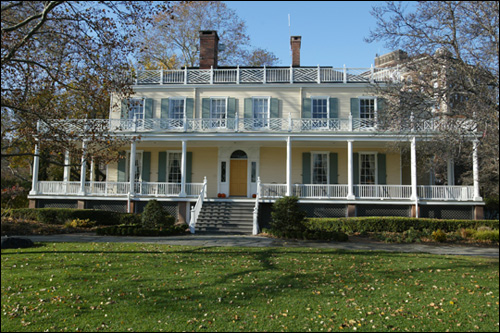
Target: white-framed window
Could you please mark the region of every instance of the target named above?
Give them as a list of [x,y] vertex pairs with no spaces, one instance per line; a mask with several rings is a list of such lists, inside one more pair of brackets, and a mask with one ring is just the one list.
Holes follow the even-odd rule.
[[227,116],[227,98],[223,97],[212,97],[210,101],[210,116],[211,122],[210,127],[215,128],[225,128],[227,124],[226,122]]
[[376,118],[376,98],[362,97],[363,98],[359,98],[360,113],[360,118],[362,119],[366,119],[375,120]]
[[167,176],[166,178],[168,183],[181,183],[181,172],[182,174],[181,165],[182,153],[179,151],[168,151],[167,154]]
[[312,128],[324,128],[328,127],[329,109],[329,97],[317,96],[319,97],[311,97],[311,108]]
[[269,127],[270,109],[270,97],[253,97],[253,110],[252,108],[254,123],[254,127],[258,128]]
[[313,184],[329,184],[329,152],[311,152],[312,156],[311,163],[312,163],[311,170],[311,178]]
[[129,106],[128,118],[132,120],[133,119],[140,120],[144,119],[144,99],[140,98],[133,98],[128,100],[128,108]]
[[185,109],[186,102],[186,98],[182,97],[175,97],[169,99],[169,114],[168,116],[170,121],[169,124],[171,128],[180,128],[184,127]]
[[377,184],[377,152],[366,152],[364,153],[359,153],[359,178],[360,184],[368,185],[372,185]]
[[[135,162],[135,174],[134,178],[135,182],[141,182],[142,180],[142,172],[143,156],[143,152],[141,151],[136,151]],[[130,180],[130,163],[131,155],[130,150],[127,154],[126,173],[126,181]]]

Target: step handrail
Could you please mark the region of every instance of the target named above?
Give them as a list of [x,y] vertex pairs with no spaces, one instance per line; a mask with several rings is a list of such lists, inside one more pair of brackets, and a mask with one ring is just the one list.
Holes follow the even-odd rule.
[[195,233],[195,229],[196,223],[198,219],[199,214],[203,205],[204,200],[206,196],[207,179],[205,175],[203,184],[195,206],[191,209],[191,213],[189,227],[191,233],[193,234]]
[[257,182],[257,188],[256,199],[254,208],[253,213],[253,228],[252,233],[253,235],[257,235],[259,233],[258,214],[259,207],[260,193],[260,187],[261,183],[260,181],[260,177],[258,177]]

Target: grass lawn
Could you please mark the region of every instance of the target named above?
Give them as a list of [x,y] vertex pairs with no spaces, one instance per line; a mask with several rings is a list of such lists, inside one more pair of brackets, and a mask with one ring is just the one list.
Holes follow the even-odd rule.
[[411,254],[287,248],[213,248],[117,243],[46,243],[36,248],[20,250],[2,250],[1,282],[2,296],[1,331],[276,331],[499,331],[499,259]]

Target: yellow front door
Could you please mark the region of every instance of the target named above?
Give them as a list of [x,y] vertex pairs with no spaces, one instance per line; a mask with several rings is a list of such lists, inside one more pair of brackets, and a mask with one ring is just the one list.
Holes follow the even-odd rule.
[[230,160],[230,196],[247,196],[247,160]]

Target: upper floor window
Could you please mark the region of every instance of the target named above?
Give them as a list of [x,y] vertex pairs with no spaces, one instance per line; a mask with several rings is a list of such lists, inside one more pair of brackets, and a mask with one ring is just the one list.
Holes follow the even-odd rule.
[[363,119],[375,119],[376,117],[376,106],[375,108],[376,103],[376,99],[374,98],[360,98],[360,118]]
[[253,97],[253,110],[254,127],[258,128],[261,127],[268,127],[269,123],[269,109],[270,97]]
[[220,128],[226,128],[227,110],[227,98],[211,98],[210,105],[210,111],[211,127]]
[[184,119],[185,109],[185,99],[183,98],[170,98],[169,101],[169,118],[172,119]]
[[325,97],[312,97],[312,118],[317,119],[324,119],[329,118],[328,109],[328,101],[329,99]]
[[128,113],[129,119],[135,119],[139,120],[144,119],[144,99],[129,99],[128,104],[129,111]]

